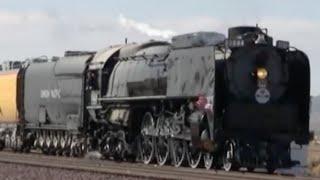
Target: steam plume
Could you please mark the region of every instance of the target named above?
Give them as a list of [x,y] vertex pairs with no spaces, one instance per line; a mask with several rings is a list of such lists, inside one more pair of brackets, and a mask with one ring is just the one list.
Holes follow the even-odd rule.
[[149,36],[154,37],[161,37],[165,39],[167,39],[175,35],[176,34],[174,31],[170,30],[161,30],[154,27],[146,23],[140,22],[130,19],[127,18],[121,14],[120,13],[119,19],[119,23],[124,27],[131,29],[133,29]]

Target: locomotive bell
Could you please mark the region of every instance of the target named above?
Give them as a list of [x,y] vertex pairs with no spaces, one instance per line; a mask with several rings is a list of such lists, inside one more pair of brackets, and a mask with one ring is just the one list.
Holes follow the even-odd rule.
[[258,34],[258,36],[256,40],[255,39],[255,44],[267,44],[267,41],[265,39],[265,35],[263,34]]
[[228,38],[231,39],[237,39],[237,37],[242,36],[247,33],[255,33],[259,34],[263,31],[258,27],[252,26],[240,26],[236,27],[232,27],[228,29]]

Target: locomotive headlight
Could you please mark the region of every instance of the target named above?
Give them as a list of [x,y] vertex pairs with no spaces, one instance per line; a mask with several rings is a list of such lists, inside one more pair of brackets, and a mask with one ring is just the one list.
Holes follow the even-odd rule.
[[264,68],[258,68],[257,71],[257,77],[260,79],[266,79],[266,78],[268,75],[268,71]]

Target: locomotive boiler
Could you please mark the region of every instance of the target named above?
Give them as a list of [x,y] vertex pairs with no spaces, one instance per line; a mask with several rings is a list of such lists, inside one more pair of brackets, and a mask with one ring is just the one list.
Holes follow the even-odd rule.
[[[88,107],[91,123],[96,127],[94,131],[96,142],[102,142],[98,146],[106,154],[122,158],[126,154],[134,154],[139,156],[144,163],[149,164],[154,158],[161,166],[171,159],[175,166],[180,166],[184,160],[188,159],[191,166],[196,168],[202,158],[201,152],[192,147],[190,128],[190,122],[188,118],[196,108],[195,103],[199,97],[209,100],[207,110],[213,116],[215,66],[214,45],[222,42],[225,38],[223,34],[202,32],[178,37],[170,44],[166,42],[152,41],[142,44],[131,44],[112,47],[97,53],[89,66],[88,77],[96,77],[97,83],[93,83],[94,87],[89,88],[91,100]],[[205,126],[213,125],[213,119],[208,119]],[[196,114],[202,116],[206,113],[203,107],[203,113]],[[195,149],[192,153],[188,149]]]

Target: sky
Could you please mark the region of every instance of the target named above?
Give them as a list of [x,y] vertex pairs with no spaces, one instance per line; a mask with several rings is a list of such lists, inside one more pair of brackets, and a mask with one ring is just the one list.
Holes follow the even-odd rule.
[[320,1],[316,0],[227,0],[144,0],[118,0],[114,1],[90,0],[68,0],[30,0],[26,1],[16,0],[0,0],[0,61],[7,60],[18,60],[45,55],[50,56],[61,56],[65,50],[98,50],[113,44],[123,43],[126,37],[131,42],[140,42],[152,39],[169,40],[172,35],[200,31],[215,31],[227,34],[227,27],[242,25],[258,25],[269,29],[269,34],[275,39],[288,40],[292,46],[304,51],[310,59],[311,67],[311,79],[312,83],[311,90],[312,95],[320,95],[320,58]]

